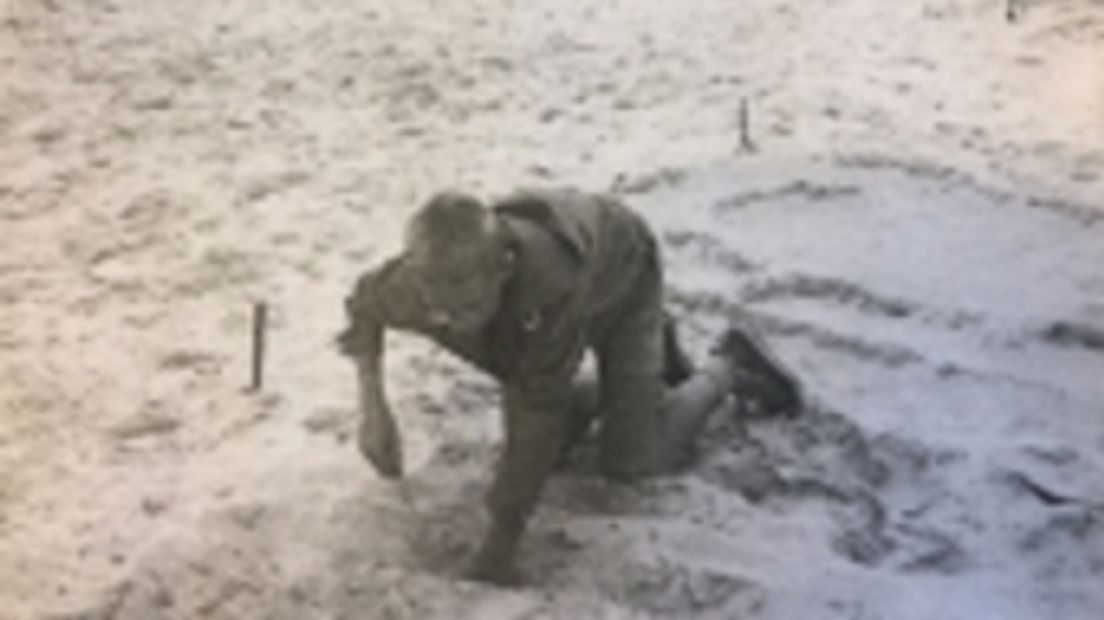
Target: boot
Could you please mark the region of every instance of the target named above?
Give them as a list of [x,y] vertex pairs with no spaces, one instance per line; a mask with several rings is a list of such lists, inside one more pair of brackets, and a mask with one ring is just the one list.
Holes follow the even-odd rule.
[[762,338],[747,329],[733,327],[726,331],[711,352],[716,355],[724,356],[734,361],[738,373],[733,394],[748,412],[761,415],[795,415],[801,412],[804,406],[800,383],[793,374],[788,371],[766,345]]

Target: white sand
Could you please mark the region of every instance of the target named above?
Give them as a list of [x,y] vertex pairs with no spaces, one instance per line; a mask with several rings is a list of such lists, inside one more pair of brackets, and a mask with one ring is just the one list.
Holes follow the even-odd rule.
[[[1104,6],[1100,0],[1032,0],[1010,25],[1002,1],[748,0],[448,2],[7,0],[0,11],[0,617],[139,620],[166,618],[438,618],[1091,619],[1104,617]],[[405,434],[411,476],[398,486],[377,479],[347,439],[356,425],[351,370],[330,344],[343,322],[341,300],[356,275],[395,249],[403,219],[430,193],[451,185],[494,196],[520,185],[564,185],[620,192],[651,219],[666,242],[672,305],[696,354],[735,313],[757,324],[808,385],[820,412],[800,420],[714,425],[698,466],[684,474],[630,487],[597,478],[585,454],[550,484],[522,553],[529,586],[507,591],[457,578],[484,524],[480,500],[499,435],[493,384],[423,342],[396,336],[389,350],[389,385]],[[273,307],[267,388],[247,394],[250,304],[260,297]],[[737,110],[748,99],[756,152],[741,152]]]

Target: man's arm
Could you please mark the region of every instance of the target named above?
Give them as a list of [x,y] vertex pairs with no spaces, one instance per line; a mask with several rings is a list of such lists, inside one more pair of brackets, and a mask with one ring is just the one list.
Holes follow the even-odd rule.
[[528,336],[516,372],[505,380],[503,394],[505,447],[486,501],[492,522],[472,569],[474,577],[497,582],[510,581],[513,571],[513,557],[526,523],[538,500],[546,481],[560,459],[572,413],[572,382],[584,352],[582,326],[568,306],[549,308],[547,322]]
[[503,396],[506,442],[494,480],[487,496],[487,505],[492,522],[471,569],[471,577],[501,583],[513,580],[513,558],[527,521],[537,502],[547,479],[558,462],[565,439],[570,405],[570,376],[531,382],[507,382]]
[[376,282],[377,274],[371,273],[361,278],[353,295],[345,302],[351,326],[338,337],[340,351],[352,359],[355,365],[358,385],[358,401],[362,416],[358,439],[360,450],[381,476],[389,478],[399,478],[403,472],[403,463],[400,434],[391,412],[386,396],[382,374],[382,363],[384,355],[384,323],[376,301],[378,297]]

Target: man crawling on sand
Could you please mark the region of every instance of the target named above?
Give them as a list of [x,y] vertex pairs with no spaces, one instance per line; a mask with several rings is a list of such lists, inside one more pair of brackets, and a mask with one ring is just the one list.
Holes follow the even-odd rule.
[[[564,455],[598,421],[599,470],[611,479],[628,480],[672,471],[687,462],[700,429],[730,394],[768,413],[798,412],[802,404],[797,383],[747,334],[734,329],[722,335],[707,361],[695,370],[678,347],[672,323],[662,309],[663,279],[659,244],[640,216],[610,197],[566,191],[528,191],[487,206],[469,195],[448,192],[436,195],[413,216],[406,229],[403,252],[360,278],[346,303],[351,325],[339,338],[341,349],[357,366],[363,418],[359,436],[360,450],[381,475],[395,479],[404,473],[400,437],[385,396],[381,374],[385,327],[421,333],[499,380],[503,390],[505,446],[486,500],[492,522],[469,571],[473,578],[499,583],[515,581],[514,553],[546,480]],[[577,372],[587,350],[595,352],[598,384],[578,379]]]

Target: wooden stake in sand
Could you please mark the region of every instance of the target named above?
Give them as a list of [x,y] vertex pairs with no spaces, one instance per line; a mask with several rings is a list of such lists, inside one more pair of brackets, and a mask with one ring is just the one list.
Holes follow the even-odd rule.
[[746,152],[754,152],[756,149],[755,145],[750,136],[750,107],[747,98],[741,99],[739,117],[741,149]]
[[1006,20],[1009,22],[1015,22],[1018,17],[1018,0],[1006,0]]
[[263,379],[267,314],[267,304],[262,301],[254,303],[253,311],[252,370],[251,390],[258,391],[263,387]]

